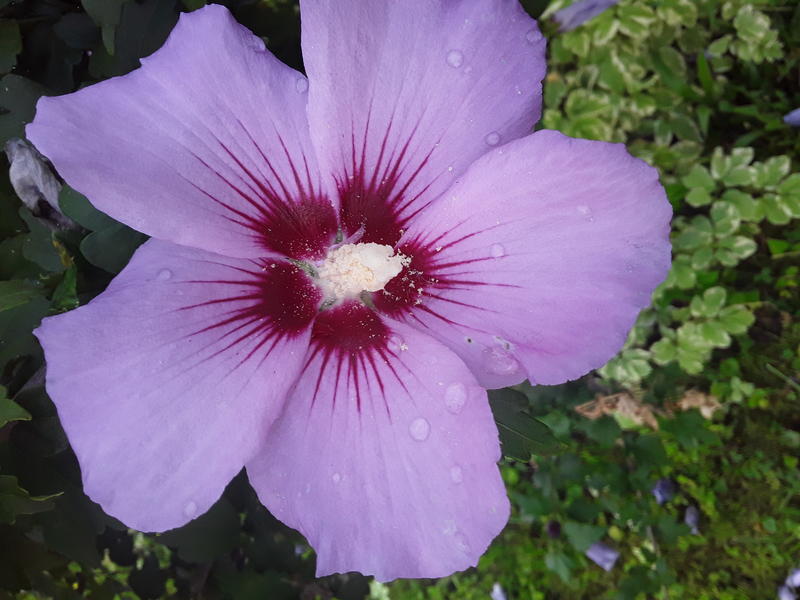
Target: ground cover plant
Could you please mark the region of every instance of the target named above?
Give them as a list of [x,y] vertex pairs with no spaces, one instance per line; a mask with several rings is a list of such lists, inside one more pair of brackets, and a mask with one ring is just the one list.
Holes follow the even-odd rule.
[[[513,505],[512,520],[475,569],[443,579],[378,584],[355,574],[314,579],[314,555],[301,537],[266,513],[241,475],[209,513],[182,528],[157,536],[133,532],[105,515],[82,493],[76,462],[43,388],[41,351],[30,333],[42,317],[82,305],[102,290],[145,238],[93,209],[83,197],[64,185],[58,192],[58,208],[79,227],[51,229],[59,213],[38,198],[26,208],[11,186],[6,167],[0,176],[0,357],[3,391],[0,408],[0,594],[12,598],[66,597],[353,598],[667,598],[749,599],[775,597],[788,574],[800,566],[800,310],[800,175],[797,164],[800,136],[782,117],[800,105],[800,7],[789,1],[624,0],[571,31],[562,33],[549,17],[569,2],[529,1],[524,7],[541,20],[549,43],[542,126],[577,137],[620,142],[659,169],[673,207],[673,267],[618,356],[596,373],[558,387],[521,386],[491,393],[505,456],[502,472]],[[145,0],[0,2],[0,142],[21,137],[39,95],[64,93],[135,68],[139,60],[160,46],[182,10],[198,9],[204,1]],[[285,62],[299,68],[299,16],[294,2],[243,0],[224,3]],[[9,161],[27,151],[13,141]]]

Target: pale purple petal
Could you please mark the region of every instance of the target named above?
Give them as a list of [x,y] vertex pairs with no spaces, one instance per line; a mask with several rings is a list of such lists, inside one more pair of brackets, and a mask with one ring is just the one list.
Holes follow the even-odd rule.
[[251,257],[274,251],[289,254],[307,240],[299,239],[297,221],[315,224],[306,231],[316,252],[333,238],[337,226],[329,202],[321,196],[318,171],[309,138],[306,113],[307,81],[301,74],[283,65],[265,50],[263,42],[236,22],[225,7],[212,5],[182,16],[163,48],[143,61],[143,67],[125,76],[98,83],[70,95],[39,100],[35,121],[27,127],[27,135],[51,161],[70,185],[87,196],[96,207],[132,227],[155,237],[232,256]]
[[658,504],[661,505],[671,500],[675,492],[675,485],[673,481],[667,478],[662,478],[657,481],[651,491]]
[[800,107],[790,112],[783,117],[784,122],[789,125],[795,127],[800,127]]
[[442,340],[464,359],[485,387],[503,387],[528,378],[535,384],[556,384],[580,376],[610,359],[621,347],[640,310],[649,304],[651,292],[666,276],[670,263],[669,224],[671,209],[655,169],[630,156],[622,145],[574,139],[552,131],[542,131],[487,154],[444,196],[414,221],[398,248],[417,260],[409,266],[427,274],[417,308],[405,318]]
[[606,571],[611,571],[619,557],[619,552],[601,542],[597,542],[593,544],[586,550],[585,555],[599,566]]
[[466,2],[373,0],[366,2],[331,0],[301,1],[303,56],[310,83],[309,121],[321,165],[336,179],[331,192],[339,196],[344,228],[349,235],[366,225],[365,241],[393,244],[410,217],[448,187],[478,157],[493,147],[528,134],[541,113],[541,81],[545,73],[545,40],[516,0],[482,0]]
[[264,433],[282,406],[284,396],[299,372],[318,303],[307,277],[291,264],[232,259],[151,239],[142,246],[107,290],[84,307],[45,320],[36,332],[47,358],[47,388],[80,464],[85,492],[109,514],[142,531],[160,531],[175,527],[204,512],[262,444]]
[[785,584],[793,588],[800,588],[800,569],[795,569],[786,577]]
[[553,20],[560,24],[559,31],[564,32],[571,31],[591,19],[597,16],[612,6],[618,3],[619,0],[578,0],[569,6],[556,12],[553,16]]
[[499,582],[495,582],[491,590],[490,596],[491,600],[507,600],[505,593]]
[[781,586],[778,590],[778,600],[796,600],[797,598],[796,594],[787,586]]
[[685,511],[684,518],[684,523],[690,528],[692,535],[699,535],[700,533],[699,529],[700,513],[697,507],[693,506],[688,506]]
[[438,342],[402,324],[384,324],[369,310],[357,304],[349,304],[322,313],[315,327],[307,368],[287,402],[287,409],[268,433],[263,451],[246,466],[248,475],[261,500],[278,519],[302,532],[317,552],[317,576],[355,570],[384,581],[402,577],[440,577],[473,565],[508,520],[509,505],[496,463],[500,456],[497,433],[485,392],[458,358]]

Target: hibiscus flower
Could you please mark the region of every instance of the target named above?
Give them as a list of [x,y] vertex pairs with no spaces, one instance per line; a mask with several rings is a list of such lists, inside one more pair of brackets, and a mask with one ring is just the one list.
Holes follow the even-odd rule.
[[554,384],[578,377],[612,357],[669,266],[669,206],[655,171],[617,145],[569,138],[552,130],[530,133],[540,113],[545,44],[534,21],[513,1],[308,0],[302,4],[302,47],[308,78],[278,62],[224,7],[214,5],[182,16],[165,45],[133,72],[62,97],[41,99],[27,134],[69,183],[109,215],[151,236],[102,295],[72,312],[45,319],[37,332],[47,358],[47,387],[80,463],[85,491],[109,513],[139,531],[161,531],[180,526],[208,509],[243,466],[262,503],[278,518],[303,533],[317,552],[317,574],[356,570],[387,580],[399,577],[438,577],[473,565],[509,518],[509,504],[498,469],[499,443],[485,390],[519,383]]

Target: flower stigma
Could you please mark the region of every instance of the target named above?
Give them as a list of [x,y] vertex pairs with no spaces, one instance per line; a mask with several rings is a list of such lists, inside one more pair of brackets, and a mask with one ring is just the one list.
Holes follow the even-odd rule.
[[335,301],[359,296],[363,292],[376,292],[382,290],[387,283],[401,272],[410,262],[410,258],[398,253],[390,246],[370,242],[366,243],[344,244],[330,251],[318,268],[317,273],[318,282],[327,299]]

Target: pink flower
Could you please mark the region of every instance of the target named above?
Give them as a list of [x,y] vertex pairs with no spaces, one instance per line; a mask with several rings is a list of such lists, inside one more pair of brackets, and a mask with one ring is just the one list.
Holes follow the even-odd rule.
[[213,5],[182,17],[165,46],[134,72],[63,97],[42,99],[27,134],[70,184],[111,216],[151,236],[104,293],[78,310],[45,320],[37,332],[48,361],[47,385],[81,466],[85,491],[110,514],[138,530],[160,531],[179,526],[208,509],[243,465],[261,500],[275,516],[303,533],[318,553],[318,575],[354,569],[383,579],[443,576],[474,564],[508,519],[509,505],[496,463],[501,453],[485,390],[522,382],[554,384],[579,376],[612,357],[669,266],[669,206],[655,171],[617,145],[571,139],[551,130],[529,134],[540,113],[545,43],[533,20],[512,0],[412,1],[309,0],[303,4],[303,50],[308,79],[280,63],[222,7]]

